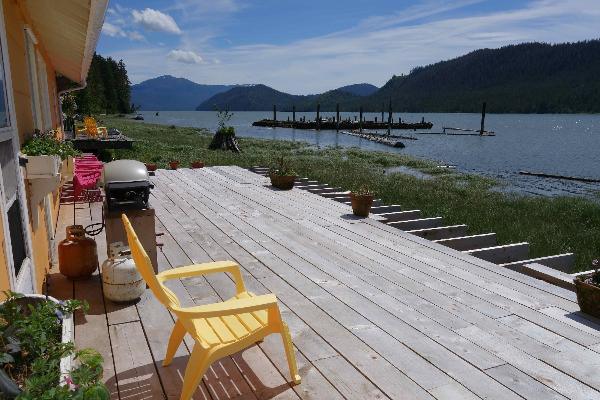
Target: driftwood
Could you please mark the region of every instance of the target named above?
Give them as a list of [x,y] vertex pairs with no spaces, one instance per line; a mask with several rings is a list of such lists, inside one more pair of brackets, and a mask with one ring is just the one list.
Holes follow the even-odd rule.
[[209,145],[209,149],[214,150],[227,150],[232,151],[236,153],[240,153],[241,151],[238,144],[234,133],[220,130],[215,133],[210,144]]

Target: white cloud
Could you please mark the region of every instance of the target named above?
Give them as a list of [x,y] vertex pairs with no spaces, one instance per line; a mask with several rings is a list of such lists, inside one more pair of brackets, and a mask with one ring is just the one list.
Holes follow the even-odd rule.
[[128,33],[127,31],[127,36],[130,40],[135,41],[145,41],[145,37],[140,33],[137,31],[129,31]]
[[206,19],[215,18],[216,14],[231,14],[240,11],[244,6],[237,0],[175,0],[167,10],[172,10],[181,12],[184,19],[192,20],[199,19]]
[[133,9],[132,13],[133,19],[135,23],[139,24],[148,30],[176,34],[181,34],[182,32],[173,18],[169,15],[150,8],[147,8],[141,11]]
[[124,31],[119,26],[112,24],[108,22],[104,22],[102,29],[102,33],[106,34],[107,36],[114,37],[125,37],[126,35]]
[[133,41],[145,41],[145,37],[137,31],[127,31],[122,28],[117,24],[115,24],[105,21],[101,31],[108,36],[118,38],[127,38]]
[[204,61],[200,55],[192,51],[189,51],[176,49],[169,52],[168,57],[173,60],[179,62],[189,64],[202,64]]
[[[359,23],[352,29],[279,45],[257,43],[250,46],[229,46],[225,49],[212,47],[209,41],[203,42],[200,35],[191,36],[191,31],[181,36],[180,49],[202,49],[203,68],[196,68],[197,61],[178,62],[161,63],[165,53],[162,48],[133,49],[111,54],[116,59],[124,58],[131,80],[136,82],[167,73],[204,83],[238,83],[259,82],[287,92],[302,94],[319,92],[351,83],[366,82],[382,85],[394,74],[408,73],[414,67],[456,57],[479,48],[495,48],[510,44],[534,41],[556,43],[597,38],[600,7],[598,0],[537,0],[503,11],[490,12],[461,17],[451,17],[431,7],[430,12],[423,10],[421,15],[436,16],[421,20],[404,20],[403,11],[380,20],[369,18]],[[447,7],[451,3],[438,1],[439,7]],[[467,5],[471,0],[462,0]]]

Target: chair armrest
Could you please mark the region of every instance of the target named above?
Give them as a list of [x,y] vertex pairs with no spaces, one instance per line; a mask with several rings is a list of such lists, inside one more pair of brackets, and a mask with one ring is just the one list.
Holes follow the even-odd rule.
[[219,317],[269,309],[277,306],[277,299],[275,294],[268,294],[249,298],[237,299],[233,299],[223,302],[184,308],[173,308],[173,311],[181,318],[204,318]]
[[160,282],[173,279],[186,278],[215,273],[227,272],[234,276],[236,287],[236,291],[238,294],[246,291],[245,285],[238,264],[232,261],[219,261],[192,265],[175,268],[160,272],[156,277]]

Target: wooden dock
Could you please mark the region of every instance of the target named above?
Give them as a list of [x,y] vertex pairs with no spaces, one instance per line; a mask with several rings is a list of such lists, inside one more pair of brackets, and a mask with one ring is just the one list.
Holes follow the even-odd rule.
[[360,121],[340,120],[339,123],[334,120],[308,121],[292,121],[265,119],[259,121],[253,122],[252,126],[278,128],[286,128],[308,130],[357,130],[361,128],[368,130],[385,130],[389,127],[393,130],[416,130],[431,129],[434,125],[429,122],[405,123],[407,122],[394,122],[390,124],[386,122],[362,121],[362,128]]
[[[282,305],[283,317],[290,324],[303,384],[291,387],[280,338],[276,336],[213,365],[198,388],[195,399],[485,399],[600,399],[600,324],[578,312],[573,293],[522,274],[386,225],[373,218],[361,219],[352,216],[349,205],[304,190],[274,191],[265,177],[236,167],[214,167],[195,170],[156,171],[151,199],[164,246],[158,256],[160,270],[189,263],[233,259],[240,263],[247,286],[256,293],[275,293]],[[99,275],[88,281],[68,281],[54,270],[49,279],[51,292],[56,297],[85,299],[92,305],[87,317],[76,317],[76,346],[97,348],[105,358],[105,378],[114,399],[177,399],[192,340],[187,339],[169,368],[160,366],[174,319],[148,291],[136,305],[116,305],[103,298]],[[172,289],[186,305],[210,303],[231,297],[234,290],[232,279],[222,274],[173,282]],[[57,240],[64,238],[64,227],[72,222],[72,205],[61,206]],[[91,215],[86,203],[77,211],[79,223],[87,224]],[[96,222],[101,219],[98,202],[90,210]],[[105,238],[98,236],[99,254],[106,254]],[[386,212],[399,212],[387,206]]]

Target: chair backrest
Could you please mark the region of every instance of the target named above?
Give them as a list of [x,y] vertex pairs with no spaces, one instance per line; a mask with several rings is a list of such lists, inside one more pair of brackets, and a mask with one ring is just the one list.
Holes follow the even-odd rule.
[[97,125],[96,120],[92,117],[89,116],[84,118],[84,122],[85,128],[88,134],[95,135],[97,134]]
[[176,295],[169,289],[159,282],[155,275],[153,267],[149,258],[130,222],[128,218],[125,214],[122,214],[122,220],[125,228],[132,257],[139,272],[154,294],[162,304],[169,308],[180,308],[180,303]]

